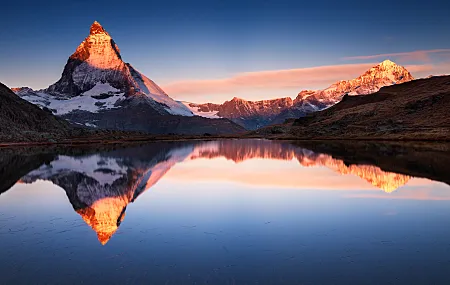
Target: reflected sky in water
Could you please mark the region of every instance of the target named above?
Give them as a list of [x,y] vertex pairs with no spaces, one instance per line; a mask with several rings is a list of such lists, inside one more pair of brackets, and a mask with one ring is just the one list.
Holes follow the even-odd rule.
[[258,140],[160,143],[72,155],[67,152],[54,153],[49,156],[12,155],[7,165],[22,170],[31,159],[36,168],[17,178],[17,183],[0,195],[0,239],[2,246],[0,257],[1,284],[91,284],[100,283],[123,284],[391,284],[447,284],[450,280],[450,229],[446,225],[450,215],[450,187],[445,183],[382,170],[374,164],[350,165],[328,154],[322,154],[284,142]]

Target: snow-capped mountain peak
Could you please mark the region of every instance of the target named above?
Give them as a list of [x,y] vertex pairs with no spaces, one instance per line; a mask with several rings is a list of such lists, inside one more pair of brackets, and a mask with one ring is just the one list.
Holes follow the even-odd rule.
[[329,106],[339,101],[344,94],[355,95],[364,95],[374,93],[378,91],[382,87],[405,82],[413,80],[413,77],[407,69],[389,60],[386,60],[371,68],[357,78],[350,80],[342,80],[335,83],[323,90],[316,91],[311,94],[311,91],[301,91],[295,100],[296,104],[305,99],[304,95],[307,93],[309,99],[313,99],[327,101]]
[[103,28],[101,24],[96,21],[91,25],[89,35],[84,39],[69,58],[65,66],[61,77],[58,81],[47,88],[36,93],[31,91],[26,94],[22,91],[19,95],[31,102],[50,109],[57,115],[66,115],[78,111],[84,111],[92,113],[97,113],[126,106],[146,105],[154,111],[151,112],[162,115],[174,115],[193,116],[192,112],[183,104],[172,99],[155,83],[123,60],[118,46],[107,31]]

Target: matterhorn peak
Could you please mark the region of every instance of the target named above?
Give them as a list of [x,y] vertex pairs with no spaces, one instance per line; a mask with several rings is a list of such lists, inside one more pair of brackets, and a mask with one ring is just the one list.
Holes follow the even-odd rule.
[[[167,95],[158,85],[135,69],[129,64],[124,62],[117,45],[110,35],[102,26],[99,22],[95,21],[90,28],[90,33],[80,44],[75,51],[69,58],[64,68],[63,73],[59,81],[49,87],[45,91],[50,94],[69,99],[82,95],[89,96],[110,96],[111,104],[112,108],[118,108],[123,105],[133,101],[133,104],[141,103],[149,105],[155,113],[162,115],[169,114],[191,116],[193,115],[191,111],[181,103],[174,100]],[[97,109],[101,110],[105,109],[106,102],[96,102],[95,108],[90,108],[93,106],[86,106],[85,109]],[[136,97],[134,101],[130,96]]]
[[109,34],[106,31],[99,22],[95,21],[94,22],[90,28],[90,35],[99,34]]

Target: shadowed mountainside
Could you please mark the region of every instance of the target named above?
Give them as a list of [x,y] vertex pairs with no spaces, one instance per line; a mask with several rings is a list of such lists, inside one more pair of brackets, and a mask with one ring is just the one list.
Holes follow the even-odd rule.
[[60,119],[32,104],[20,98],[6,86],[0,83],[0,142],[39,139],[43,139],[53,137],[61,137],[68,136],[71,129],[68,123]]

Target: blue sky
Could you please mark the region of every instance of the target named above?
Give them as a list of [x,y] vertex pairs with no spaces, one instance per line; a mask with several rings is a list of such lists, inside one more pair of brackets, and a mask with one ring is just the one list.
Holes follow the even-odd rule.
[[[289,96],[294,97],[301,89],[322,88],[334,82],[340,76],[324,76],[322,81],[299,81],[269,85],[243,83],[242,88],[214,89],[214,80],[227,80],[251,72],[255,73],[273,71],[300,70],[306,68],[352,64],[363,64],[353,70],[355,75],[363,71],[367,64],[376,63],[388,58],[400,64],[413,67],[413,75],[418,76],[440,73],[450,73],[450,26],[450,4],[443,1],[360,1],[356,4],[351,1],[182,1],[84,1],[10,1],[2,5],[4,11],[9,11],[0,18],[0,36],[2,40],[0,47],[0,81],[11,87],[20,86],[29,86],[33,88],[44,88],[59,79],[64,65],[70,55],[88,34],[90,26],[94,20],[98,20],[113,37],[121,49],[123,59],[162,86],[173,97],[180,100],[222,102],[235,96],[254,100]],[[199,88],[196,84],[206,80],[209,88]],[[381,54],[386,56],[358,58],[354,56],[369,56]],[[418,54],[410,52],[423,51]]]

